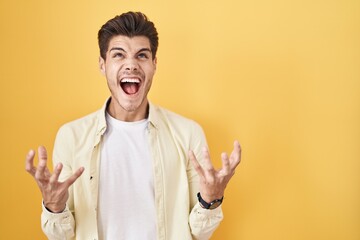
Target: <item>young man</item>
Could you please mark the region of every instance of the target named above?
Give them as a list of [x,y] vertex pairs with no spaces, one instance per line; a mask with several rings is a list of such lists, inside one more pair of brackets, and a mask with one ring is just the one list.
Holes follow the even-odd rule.
[[26,170],[34,177],[43,195],[42,229],[49,239],[76,239],[80,240],[97,239],[171,239],[209,239],[223,217],[221,207],[225,188],[240,161],[241,152],[239,143],[235,140],[233,153],[229,157],[223,152],[222,157],[223,167],[219,170],[215,170],[211,163],[203,131],[197,123],[150,103],[147,97],[156,68],[156,53],[158,45],[158,35],[153,23],[142,13],[128,12],[109,20],[99,31],[98,36],[100,51],[99,67],[102,74],[106,77],[111,96],[99,111],[67,124],[60,128],[56,138],[53,155],[54,171],[50,172],[47,167],[47,153],[44,147],[38,148],[39,162],[36,168],[33,163],[35,151],[31,150],[26,157]]

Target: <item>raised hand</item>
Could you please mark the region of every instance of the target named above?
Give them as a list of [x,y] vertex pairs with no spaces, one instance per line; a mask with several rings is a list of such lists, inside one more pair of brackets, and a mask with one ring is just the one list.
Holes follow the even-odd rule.
[[215,170],[211,162],[209,152],[207,148],[203,148],[203,166],[200,165],[193,152],[194,151],[189,151],[189,157],[196,171],[200,177],[200,193],[203,199],[204,200],[209,203],[216,199],[223,198],[225,189],[232,176],[234,175],[236,167],[237,167],[241,160],[241,148],[239,142],[235,140],[234,144],[234,148],[229,158],[226,152],[221,154],[222,164],[222,168],[218,170]]
[[83,166],[76,171],[76,172],[65,181],[60,183],[58,180],[63,167],[64,166],[60,163],[55,166],[53,173],[51,173],[47,167],[47,152],[44,146],[40,146],[38,149],[38,158],[39,160],[37,168],[34,165],[35,150],[30,150],[26,157],[25,170],[33,176],[41,191],[45,207],[50,211],[56,213],[62,212],[64,210],[69,196],[68,189],[82,174],[84,170]]

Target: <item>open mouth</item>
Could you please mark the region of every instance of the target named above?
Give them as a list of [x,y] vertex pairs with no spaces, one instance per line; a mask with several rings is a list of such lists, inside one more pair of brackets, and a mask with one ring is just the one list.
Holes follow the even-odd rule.
[[122,89],[126,94],[131,95],[135,94],[139,91],[140,85],[140,80],[136,78],[125,78],[121,80],[120,84]]

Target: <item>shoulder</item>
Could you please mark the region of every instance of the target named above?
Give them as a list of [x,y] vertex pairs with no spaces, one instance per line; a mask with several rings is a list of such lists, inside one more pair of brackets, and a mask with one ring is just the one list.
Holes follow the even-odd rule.
[[167,125],[178,126],[176,127],[196,128],[200,128],[201,130],[201,126],[195,121],[191,119],[169,110],[159,106],[151,105],[150,106],[151,110],[150,111],[150,121],[153,120],[157,123],[162,123]]
[[65,128],[66,129],[75,129],[73,130],[79,129],[91,127],[97,124],[98,121],[101,114],[101,110],[97,110],[99,111],[94,112],[82,117],[72,121],[68,122],[61,126],[60,130],[61,129]]
[[176,139],[181,139],[181,141],[190,141],[195,140],[199,138],[203,139],[205,138],[203,129],[197,122],[193,120],[178,114],[174,112],[158,106],[150,105],[149,121],[153,123],[159,130],[167,132],[171,135]]
[[164,139],[173,140],[185,152],[192,148],[196,152],[197,156],[200,156],[201,148],[207,145],[205,134],[201,126],[197,122],[193,120],[173,112],[161,107],[157,106],[150,105],[149,121],[153,123],[158,130],[161,135],[159,136],[168,136]]
[[101,125],[104,121],[105,124],[105,115],[104,111],[101,109],[99,110],[94,112],[75,120],[68,122],[61,126],[58,132],[57,137],[75,138],[77,138],[80,136],[87,136],[92,133],[96,133],[100,128],[101,130]]

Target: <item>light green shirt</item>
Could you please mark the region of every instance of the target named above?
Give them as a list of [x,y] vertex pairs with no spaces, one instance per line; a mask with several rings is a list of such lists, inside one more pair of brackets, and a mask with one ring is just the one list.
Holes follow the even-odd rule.
[[[199,204],[196,196],[199,189],[199,181],[198,176],[187,156],[189,150],[193,150],[198,160],[202,159],[202,147],[206,146],[205,136],[200,126],[193,121],[159,107],[150,104],[148,120],[149,142],[153,163],[153,167],[157,228],[157,236],[159,240],[209,239],[223,218],[221,207],[211,210],[203,209]],[[83,166],[85,170],[82,175],[69,190],[69,198],[65,211],[57,214],[50,213],[43,207],[41,219],[43,231],[50,240],[61,239],[98,240],[97,211],[100,151],[102,143],[102,137],[106,130],[106,123],[105,114],[107,103],[100,110],[82,118],[69,123],[61,127],[57,135],[54,147],[53,158],[54,167],[59,161],[64,165],[59,181],[63,181],[73,174],[77,169]]]

